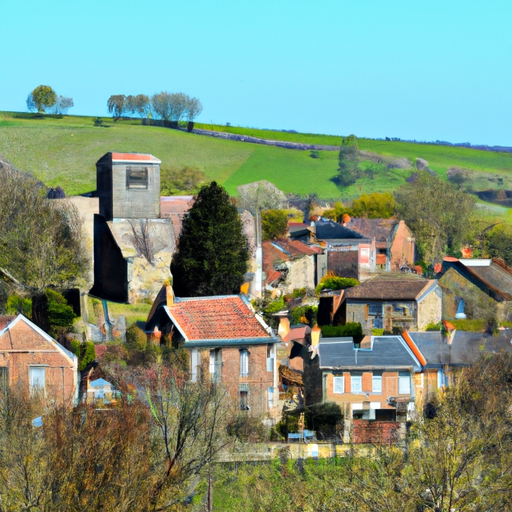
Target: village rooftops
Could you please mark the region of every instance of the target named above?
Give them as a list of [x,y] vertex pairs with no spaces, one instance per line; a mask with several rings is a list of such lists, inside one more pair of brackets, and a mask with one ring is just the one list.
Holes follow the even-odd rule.
[[488,353],[499,354],[512,350],[511,342],[512,331],[506,330],[500,332],[498,336],[489,335],[481,332],[455,331],[450,340],[439,331],[425,332],[417,332],[409,331],[404,334],[410,337],[426,360],[426,368],[440,368],[445,365],[456,366],[468,366],[473,364],[484,354]]
[[362,218],[351,218],[350,221],[345,224],[346,227],[358,233],[366,238],[375,239],[378,248],[385,248],[392,239],[396,228],[399,222],[396,218],[385,219],[379,218],[374,219]]
[[364,236],[346,227],[331,220],[320,219],[314,223],[314,230],[317,240],[337,240],[356,239],[360,240],[365,238]]
[[189,298],[177,298],[173,305],[163,306],[168,316],[184,338],[186,347],[245,345],[275,343],[279,341],[274,335],[271,329],[252,311],[247,303],[238,295],[226,296],[199,297]]
[[394,274],[388,273],[372,278],[357,286],[345,290],[345,296],[347,301],[358,300],[418,300],[437,286],[437,281],[422,278],[413,274],[408,274],[398,273]]
[[318,350],[320,359],[320,368],[361,369],[378,369],[391,368],[395,369],[406,368],[413,368],[417,371],[421,370],[421,365],[417,358],[401,336],[372,336],[368,348],[355,348],[353,338],[324,338],[320,341]]

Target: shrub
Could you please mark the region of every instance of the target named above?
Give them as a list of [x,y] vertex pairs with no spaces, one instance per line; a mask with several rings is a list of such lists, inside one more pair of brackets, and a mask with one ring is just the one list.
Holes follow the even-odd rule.
[[346,278],[328,274],[322,278],[320,282],[315,289],[316,294],[321,292],[321,291],[326,289],[335,290],[339,290],[359,285],[359,281],[354,278]]
[[81,342],[75,339],[71,341],[71,351],[78,357],[79,363],[78,367],[79,371],[84,371],[87,365],[91,362],[95,360],[96,356],[94,343],[88,341],[86,342]]
[[360,338],[363,336],[363,332],[361,324],[357,322],[349,322],[344,325],[338,326],[329,325],[325,325],[321,327],[322,335],[324,337],[351,337]]
[[285,307],[284,297],[282,295],[281,297],[269,303],[263,310],[263,312],[267,315],[271,315],[280,311]]
[[455,319],[450,321],[456,328],[458,330],[464,331],[481,332],[485,331],[487,327],[489,322],[484,319]]
[[69,329],[72,325],[73,321],[76,317],[76,316],[71,306],[70,307],[63,295],[52,289],[46,289],[45,292],[48,302],[48,320],[53,331],[57,331],[60,328]]
[[147,343],[147,337],[143,330],[141,329],[135,324],[130,325],[126,331],[126,342],[129,349],[145,350]]
[[318,308],[319,307],[307,305],[303,305],[305,306],[300,306],[291,310],[291,321],[292,325],[304,323],[308,324],[309,326],[313,326],[316,322],[317,318]]
[[284,210],[270,209],[261,213],[261,221],[263,236],[263,240],[271,240],[285,236],[288,228],[288,213]]
[[7,299],[5,309],[7,314],[12,315],[16,315],[20,313],[26,317],[31,319],[32,304],[32,300],[29,298],[24,298],[20,296],[16,295],[10,295]]
[[317,150],[313,150],[311,151],[310,152],[310,157],[315,159],[320,158],[320,152]]
[[340,406],[333,402],[326,402],[313,405],[306,408],[305,413],[305,422],[308,429],[316,432],[318,438],[334,438],[340,429],[343,419],[343,415]]
[[440,331],[441,329],[441,322],[437,322],[439,323],[431,323],[426,326],[425,331]]

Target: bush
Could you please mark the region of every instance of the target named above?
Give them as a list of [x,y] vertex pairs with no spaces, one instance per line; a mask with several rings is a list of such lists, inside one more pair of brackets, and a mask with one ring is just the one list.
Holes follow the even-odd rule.
[[126,331],[126,343],[129,349],[144,350],[147,345],[147,336],[142,329],[141,329],[135,324],[130,325]]
[[439,323],[431,323],[426,326],[425,331],[440,331],[442,326],[440,321]]
[[11,315],[16,315],[20,313],[26,317],[30,319],[32,310],[32,300],[29,298],[24,298],[20,296],[16,295],[10,295],[7,299],[5,308],[6,314]]
[[310,326],[312,326],[316,323],[317,319],[318,307],[307,305],[303,305],[305,306],[300,306],[291,310],[291,324],[293,325],[306,323]]
[[330,337],[347,337],[362,338],[363,332],[361,324],[357,322],[349,322],[344,325],[339,326],[327,325],[321,326],[322,336],[327,338]]
[[359,285],[359,281],[354,278],[346,278],[333,275],[327,275],[322,278],[320,282],[315,289],[315,291],[317,294],[326,289],[333,290],[340,290]]
[[464,331],[481,332],[485,331],[487,327],[489,322],[484,319],[455,319],[450,321],[456,328],[458,330]]
[[71,327],[76,316],[71,306],[70,307],[63,295],[52,289],[46,289],[45,292],[48,302],[48,320],[51,327],[52,331],[56,332],[59,328],[67,330]]
[[307,407],[305,411],[305,422],[308,429],[316,432],[317,438],[321,438],[323,439],[335,437],[341,428],[343,419],[343,415],[340,406],[333,402],[325,402]]
[[95,351],[95,347],[94,343],[90,342],[81,342],[75,339],[71,341],[71,351],[78,357],[79,363],[78,367],[79,371],[84,371],[87,365],[91,362],[95,360],[96,356]]

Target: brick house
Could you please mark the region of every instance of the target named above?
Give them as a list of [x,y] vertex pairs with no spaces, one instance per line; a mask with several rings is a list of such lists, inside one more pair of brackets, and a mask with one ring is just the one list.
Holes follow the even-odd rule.
[[[342,407],[346,421],[345,438],[350,438],[350,428],[357,425],[358,438],[356,442],[369,442],[364,433],[363,424],[354,420],[370,420],[380,423],[395,422],[391,430],[387,424],[381,429],[388,437],[395,434],[401,423],[405,422],[410,411],[414,410],[415,390],[413,384],[414,373],[421,371],[421,363],[406,342],[401,336],[368,336],[359,344],[355,344],[352,338],[322,338],[318,346],[319,368],[321,376],[319,383],[322,387],[322,402],[335,402]],[[374,429],[366,433],[373,439],[375,435]]]
[[0,382],[3,387],[19,385],[33,393],[41,392],[48,404],[73,406],[78,396],[78,358],[20,313],[17,317],[0,317]]
[[415,239],[413,234],[404,221],[395,218],[385,219],[352,218],[342,225],[373,241],[371,245],[373,251],[370,255],[370,260],[367,269],[373,271],[380,269],[390,271],[397,271],[404,267],[410,268],[414,265],[415,255]]
[[370,333],[372,329],[381,328],[389,332],[396,330],[424,330],[428,324],[440,322],[442,315],[442,293],[441,288],[436,280],[424,279],[414,275],[401,273],[395,274],[388,273],[377,276],[355,287],[345,290],[341,313],[342,323],[349,322],[360,322],[365,333]]
[[275,417],[278,413],[278,376],[276,358],[276,345],[279,341],[271,330],[259,316],[255,314],[250,305],[243,296],[238,295],[188,298],[174,298],[171,287],[163,287],[150,312],[145,330],[152,336],[160,339],[171,336],[173,344],[179,344],[188,351],[190,366],[190,381],[197,382],[208,379],[223,385],[242,410],[250,411],[255,415],[269,414]]

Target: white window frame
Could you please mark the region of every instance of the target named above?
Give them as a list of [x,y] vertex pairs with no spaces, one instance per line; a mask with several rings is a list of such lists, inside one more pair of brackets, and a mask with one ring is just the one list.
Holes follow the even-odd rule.
[[398,394],[401,395],[410,395],[411,393],[411,377],[409,373],[407,372],[399,372],[398,381]]
[[249,350],[245,349],[241,349],[243,350],[240,350],[240,376],[243,377],[248,377],[249,375]]
[[222,354],[221,349],[211,349],[210,352],[209,370],[211,379],[216,382],[220,382],[221,378],[222,366]]
[[379,394],[383,393],[382,392],[382,376],[380,375],[372,375],[372,393]]
[[351,393],[361,393],[363,392],[362,385],[362,376],[360,375],[351,375],[350,380],[351,378]]
[[[29,384],[31,393],[45,392],[46,384],[46,366],[41,366],[35,365],[33,366],[29,366]],[[39,370],[42,374],[42,379],[40,378],[34,379],[35,370]]]
[[344,382],[345,377],[343,376],[333,376],[333,393],[336,394],[341,394],[345,393],[345,389]]

